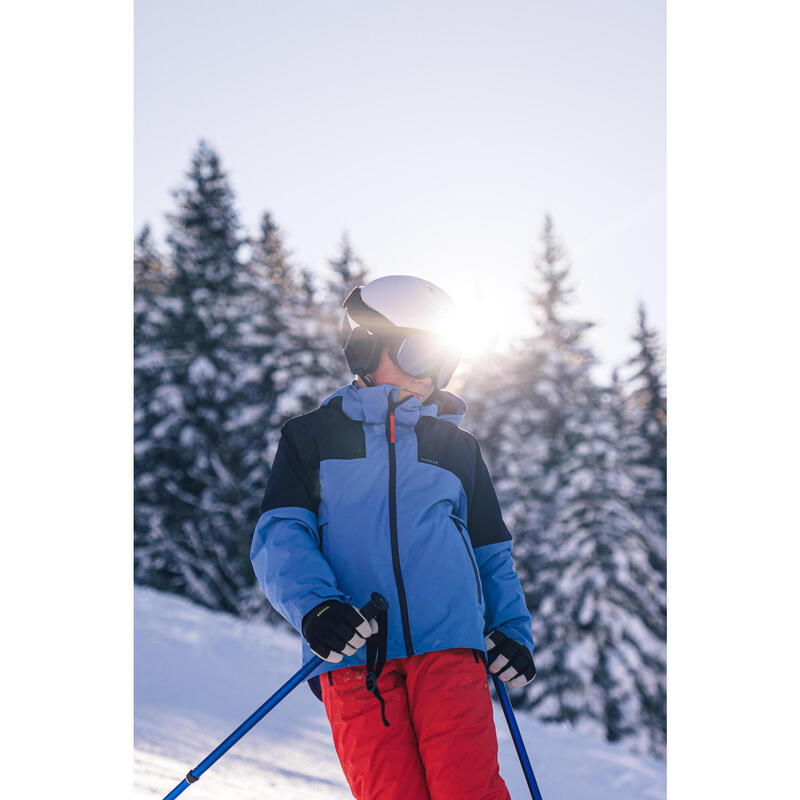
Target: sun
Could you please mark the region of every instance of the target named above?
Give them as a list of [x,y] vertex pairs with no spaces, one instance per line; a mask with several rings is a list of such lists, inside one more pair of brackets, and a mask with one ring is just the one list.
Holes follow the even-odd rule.
[[451,346],[461,351],[463,357],[472,360],[478,360],[500,347],[506,346],[512,337],[512,321],[509,317],[510,309],[495,298],[480,298],[476,292],[453,295],[456,309],[447,324],[445,336]]

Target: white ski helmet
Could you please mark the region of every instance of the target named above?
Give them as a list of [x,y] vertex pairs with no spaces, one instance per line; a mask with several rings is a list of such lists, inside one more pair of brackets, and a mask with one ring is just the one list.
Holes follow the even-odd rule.
[[389,355],[393,362],[406,372],[416,377],[431,375],[436,388],[442,388],[449,382],[461,356],[446,341],[444,335],[452,325],[455,306],[448,294],[434,284],[420,278],[404,275],[393,275],[378,278],[363,286],[353,289],[343,303],[345,314],[342,323],[342,342],[350,370],[370,386],[369,375],[377,368],[383,346],[387,346]]

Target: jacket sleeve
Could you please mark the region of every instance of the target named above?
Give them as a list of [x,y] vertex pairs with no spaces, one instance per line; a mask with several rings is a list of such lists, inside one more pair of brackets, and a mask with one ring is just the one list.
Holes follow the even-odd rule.
[[333,572],[321,553],[318,526],[319,486],[317,474],[301,456],[291,431],[291,422],[284,426],[261,507],[261,514],[254,533],[250,556],[255,573],[270,603],[299,631],[306,613],[325,600],[334,599],[351,602],[337,587]]
[[503,520],[497,496],[479,447],[476,442],[475,469],[474,480],[468,502],[468,527],[481,579],[485,603],[484,615],[487,633],[493,630],[499,630],[532,650],[534,646],[531,617],[526,606],[524,594],[511,557],[512,538]]

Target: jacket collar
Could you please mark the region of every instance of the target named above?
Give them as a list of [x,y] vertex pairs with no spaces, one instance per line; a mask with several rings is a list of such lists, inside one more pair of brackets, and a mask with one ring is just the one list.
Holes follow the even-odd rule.
[[[400,390],[398,386],[388,384],[359,388],[355,381],[336,391],[322,402],[323,407],[337,397],[342,397],[342,411],[351,419],[368,423],[384,423],[388,415],[390,402],[394,406]],[[466,413],[467,407],[465,402],[459,397],[449,392],[438,390],[423,405],[416,396],[410,396],[394,407],[396,424],[414,426],[421,416],[430,416],[450,422],[458,426]]]

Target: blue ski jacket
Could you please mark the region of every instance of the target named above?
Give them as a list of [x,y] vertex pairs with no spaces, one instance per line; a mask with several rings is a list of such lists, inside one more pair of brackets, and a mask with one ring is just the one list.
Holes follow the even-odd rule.
[[[449,392],[438,391],[423,405],[415,395],[397,404],[398,386],[388,385],[360,388],[353,382],[328,397],[317,410],[292,419],[284,425],[253,538],[251,556],[254,570],[271,604],[300,632],[303,616],[325,600],[336,599],[361,607],[376,590],[389,600],[387,659],[464,646],[485,652],[484,635],[495,628],[533,650],[531,620],[511,557],[511,536],[502,518],[498,501],[476,438],[458,426],[467,410],[464,401]],[[365,663],[365,647],[338,663],[323,662],[320,673]],[[303,642],[303,662],[313,655]]]

